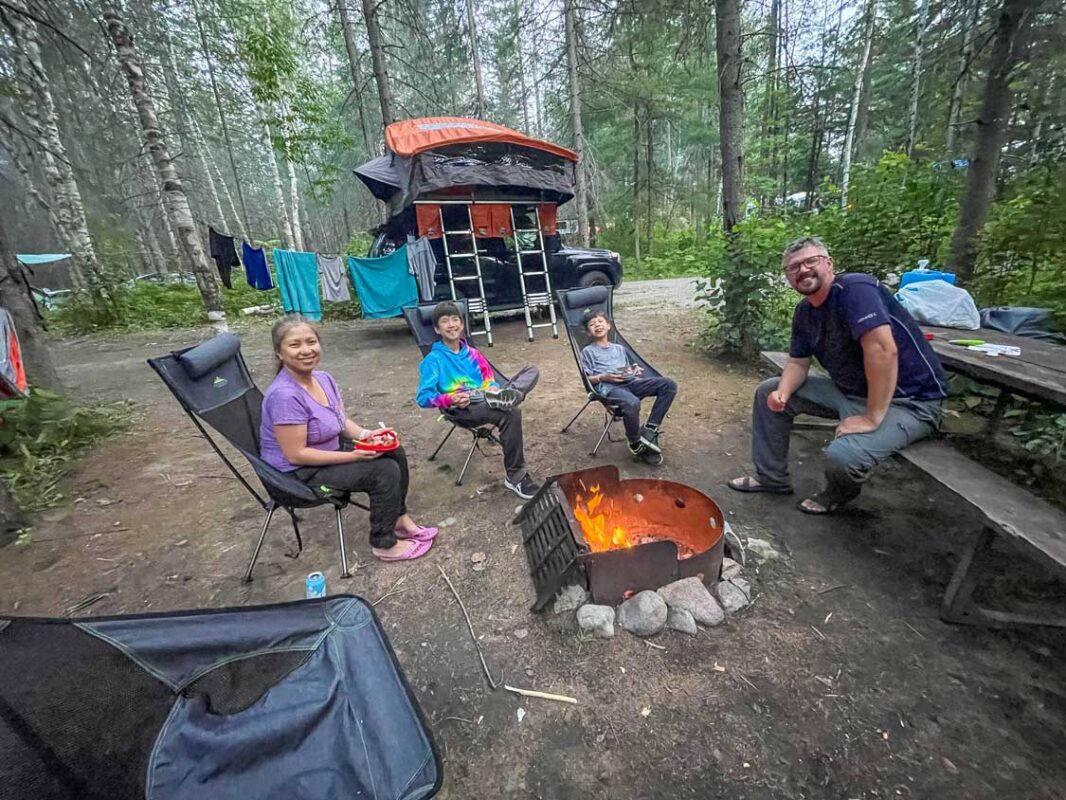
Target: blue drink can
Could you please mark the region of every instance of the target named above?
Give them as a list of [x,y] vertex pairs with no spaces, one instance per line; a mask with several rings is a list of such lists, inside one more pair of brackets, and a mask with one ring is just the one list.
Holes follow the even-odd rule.
[[307,599],[322,598],[326,596],[326,579],[322,572],[313,572],[308,575],[305,582]]

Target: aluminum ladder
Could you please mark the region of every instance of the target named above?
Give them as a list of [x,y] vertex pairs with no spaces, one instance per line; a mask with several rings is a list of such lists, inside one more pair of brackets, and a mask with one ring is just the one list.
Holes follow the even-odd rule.
[[[548,262],[544,244],[543,233],[539,218],[539,211],[536,205],[530,205],[535,227],[527,229],[518,229],[516,220],[514,204],[510,204],[511,223],[514,239],[517,264],[520,280],[528,341],[534,341],[534,328],[551,327],[553,339],[559,337],[556,314],[553,302]],[[533,323],[532,311],[545,307],[548,309],[550,321],[542,323]],[[527,283],[527,278],[539,278],[543,277],[544,291],[530,292]],[[535,234],[536,249],[523,249],[519,236]],[[525,256],[539,256],[539,269],[526,270]]]
[[[461,230],[450,230],[446,227],[444,215],[445,202],[439,205],[439,213],[444,253],[452,300],[466,298],[470,324],[469,336],[486,335],[487,346],[493,347],[491,324],[476,239],[474,235],[471,210],[469,203],[462,203],[466,210],[466,228]],[[471,252],[453,252],[452,247],[449,243],[449,236],[469,236]],[[461,296],[457,291],[457,283],[468,284],[475,281],[477,294],[468,293]],[[456,274],[456,267],[466,265],[468,259],[473,259],[473,274]],[[483,329],[474,328],[474,314],[482,314]]]

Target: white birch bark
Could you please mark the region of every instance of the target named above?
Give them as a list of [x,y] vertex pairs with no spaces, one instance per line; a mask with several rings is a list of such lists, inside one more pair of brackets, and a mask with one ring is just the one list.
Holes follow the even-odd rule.
[[848,206],[848,192],[859,110],[862,99],[862,93],[870,60],[874,30],[876,7],[876,0],[869,0],[866,9],[863,38],[863,49],[854,84],[852,100],[842,160],[841,207],[846,210]]
[[908,118],[908,134],[906,149],[908,156],[912,155],[917,140],[920,96],[923,65],[925,36],[927,31],[928,10],[929,6],[928,0],[922,0],[919,12],[912,65],[912,73],[910,107]]
[[208,317],[215,325],[216,329],[225,329],[226,325],[217,275],[209,261],[193,219],[187,196],[163,137],[153,100],[148,90],[143,63],[122,17],[113,5],[105,0],[103,14],[109,35],[116,49],[118,62],[126,78],[132,100],[137,111],[146,146],[156,169],[165,199],[167,215],[176,231],[188,262],[195,277]]
[[268,120],[268,116],[263,108],[260,109],[263,143],[268,162],[271,180],[274,190],[276,211],[281,228],[282,238],[287,250],[297,250],[291,224],[285,202],[283,180],[278,166],[273,143],[273,139]]
[[25,0],[7,0],[6,5],[0,7],[0,18],[12,38],[15,62],[23,101],[21,105],[35,139],[35,154],[52,196],[53,217],[58,237],[73,256],[70,277],[75,288],[85,288],[88,280],[94,280],[99,273],[98,261],[88,228],[82,198],[59,132],[57,115],[47,76],[41,60],[38,29],[35,22],[23,12],[27,11]]

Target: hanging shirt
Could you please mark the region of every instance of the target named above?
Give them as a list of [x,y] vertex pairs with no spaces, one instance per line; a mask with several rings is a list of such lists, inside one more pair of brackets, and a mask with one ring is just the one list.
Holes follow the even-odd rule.
[[241,265],[235,249],[234,237],[217,232],[214,228],[209,226],[209,243],[210,255],[216,263],[223,285],[228,289],[232,289],[231,274],[232,267]]
[[378,258],[348,258],[349,269],[361,306],[363,318],[381,318],[401,316],[403,307],[416,305],[418,301],[418,292],[415,281],[408,271],[408,258],[405,244],[391,254]]
[[429,238],[423,237],[416,239],[408,234],[407,241],[408,271],[415,279],[418,289],[419,298],[421,302],[431,302],[434,296],[436,284],[435,277],[437,261]]
[[286,459],[274,431],[274,425],[306,425],[306,445],[314,449],[334,451],[340,448],[339,436],[343,431],[346,417],[344,408],[336,382],[328,372],[316,370],[312,373],[327,398],[327,405],[323,405],[298,383],[287,369],[281,368],[263,396],[260,432],[260,454],[264,461],[283,471],[291,471],[298,468]]
[[274,249],[273,254],[277,280],[285,313],[300,313],[313,320],[321,320],[322,311],[318,287],[318,272],[315,254],[303,252]]
[[267,263],[265,251],[261,248],[252,247],[248,242],[242,242],[242,259],[244,264],[247,282],[253,288],[261,290],[269,290],[273,288],[273,284]]
[[349,302],[351,297],[344,272],[343,262],[339,256],[331,258],[317,255],[317,266],[321,281],[322,300],[330,302]]

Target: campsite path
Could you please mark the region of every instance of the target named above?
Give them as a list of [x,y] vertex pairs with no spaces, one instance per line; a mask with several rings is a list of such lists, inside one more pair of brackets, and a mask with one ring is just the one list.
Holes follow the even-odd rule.
[[[85,598],[100,596],[84,615],[267,603],[301,598],[306,573],[323,569],[330,590],[382,599],[377,608],[447,760],[444,797],[453,800],[612,798],[1058,798],[1066,781],[1066,764],[1061,757],[1066,703],[1065,644],[1047,633],[1016,635],[946,626],[936,617],[939,599],[974,522],[942,492],[902,466],[886,465],[853,509],[830,520],[797,514],[790,498],[735,496],[722,481],[745,470],[748,446],[748,410],[757,375],[709,361],[691,346],[698,327],[697,312],[675,301],[685,282],[626,284],[619,297],[618,322],[647,359],[678,380],[682,388],[664,433],[667,462],[659,471],[631,464],[622,445],[607,445],[598,462],[619,464],[624,476],[660,474],[696,486],[717,499],[740,534],[770,539],[784,558],[748,570],[758,599],[727,625],[690,637],[663,633],[653,648],[621,631],[613,640],[582,640],[554,618],[530,615],[531,592],[516,531],[507,525],[518,503],[499,483],[499,456],[474,459],[464,487],[454,487],[462,437],[448,443],[436,464],[425,461],[444,429],[411,401],[419,356],[401,323],[331,323],[324,332],[326,359],[357,419],[399,428],[412,464],[411,509],[426,524],[454,518],[429,557],[409,565],[379,565],[368,555],[365,515],[354,510],[346,516],[354,578],[340,581],[329,511],[305,512],[305,551],[297,561],[285,557],[292,531],[277,519],[250,586],[239,581],[262,517],[143,362],[145,357],[199,340],[202,331],[69,340],[58,350],[65,378],[81,391],[104,398],[133,398],[142,410],[137,429],[96,449],[69,483],[69,504],[41,515],[26,544],[7,546],[0,557],[0,612],[57,616]],[[590,409],[566,437],[557,431],[583,400],[566,339],[525,342],[523,326],[501,321],[491,358],[505,369],[537,362],[544,378],[524,409],[528,460],[540,475],[586,467],[600,417]],[[490,666],[510,684],[576,696],[577,707],[488,692],[460,612],[438,574],[437,564],[446,570],[465,600]],[[241,331],[244,350],[261,385],[271,378],[267,328],[258,324]],[[796,437],[797,488],[808,491],[818,483],[816,433]],[[1005,555],[1003,568],[1037,581],[1036,567]],[[474,552],[487,553],[484,571],[473,570]]]

